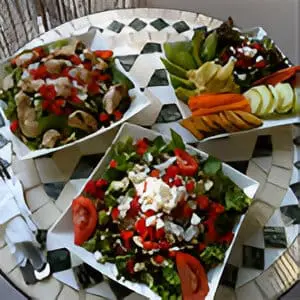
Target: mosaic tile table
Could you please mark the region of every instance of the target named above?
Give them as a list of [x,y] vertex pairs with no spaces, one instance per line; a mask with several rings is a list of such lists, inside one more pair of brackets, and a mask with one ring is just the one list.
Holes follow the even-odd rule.
[[[215,299],[274,299],[279,297],[298,280],[300,259],[299,250],[299,239],[300,210],[299,206],[300,188],[298,168],[300,168],[300,127],[296,124],[209,141],[196,147],[218,157],[261,183],[255,200],[246,217],[224,273]],[[6,140],[0,134],[0,156],[9,168],[23,183],[26,200],[32,212],[32,217],[44,234],[70,204],[62,201],[64,194],[71,201],[93,169],[112,140],[116,130],[112,130],[103,136],[95,138],[85,143],[34,160],[18,161],[14,155],[11,142]],[[74,20],[44,34],[26,45],[30,47],[74,34],[86,33],[91,27],[97,28],[117,46],[118,35],[127,35],[127,39],[132,40],[138,45],[135,53],[119,57],[121,63],[126,71],[133,75],[142,67],[141,63],[148,54],[159,56],[162,50],[160,42],[169,37],[179,35],[191,36],[194,27],[206,25],[209,29],[219,25],[221,21],[199,14],[171,10],[151,9],[131,9],[104,12]],[[105,298],[112,299],[145,299],[106,279],[89,289],[77,291],[79,287],[74,278],[74,270],[83,263],[71,254],[72,265],[70,269],[54,273],[51,278],[29,286],[25,284],[21,273],[3,240],[3,232],[0,232],[0,267],[15,284],[29,296],[39,299],[85,299],[89,300]],[[163,132],[181,118],[181,113],[172,97],[165,97],[166,90],[171,88],[163,65],[158,65],[153,72],[137,78],[143,91],[148,91],[161,100],[161,109],[153,129]],[[54,239],[48,234],[47,251],[60,248]],[[4,120],[0,120],[1,127]],[[145,44],[145,35],[148,39]]]

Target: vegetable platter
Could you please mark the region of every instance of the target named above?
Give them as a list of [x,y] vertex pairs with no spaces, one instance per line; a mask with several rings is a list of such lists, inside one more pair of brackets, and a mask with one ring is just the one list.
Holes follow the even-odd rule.
[[270,127],[293,123],[298,120],[300,110],[299,95],[299,87],[296,83],[296,73],[300,70],[300,66],[292,66],[288,60],[276,46],[272,40],[265,35],[245,31],[241,31],[233,26],[233,22],[230,17],[227,22],[210,31],[203,27],[195,29],[192,39],[173,42],[167,42],[163,43],[164,55],[161,60],[168,72],[171,84],[184,114],[180,124],[190,132],[198,140],[260,128]]
[[97,30],[92,30],[85,34],[57,41],[31,49],[26,49],[9,59],[1,65],[0,94],[2,113],[7,119],[7,134],[14,144],[14,149],[18,157],[22,159],[37,157],[80,143],[105,132],[138,114],[150,104],[149,100],[141,93],[134,81],[123,74],[123,69],[114,58],[114,53],[106,44],[105,40]]
[[244,215],[258,187],[258,183],[216,159],[198,150],[184,144],[180,136],[173,130],[171,140],[161,136],[159,133],[125,122],[108,150],[80,192],[62,216],[51,228],[51,236],[85,262],[105,275],[134,291],[151,299],[213,299],[223,270]]

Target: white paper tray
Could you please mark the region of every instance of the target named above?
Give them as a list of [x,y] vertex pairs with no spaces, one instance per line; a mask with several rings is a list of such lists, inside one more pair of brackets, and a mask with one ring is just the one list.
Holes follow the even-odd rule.
[[[6,138],[12,141],[14,150],[19,160],[20,159],[27,159],[42,156],[74,145],[88,140],[94,137],[102,134],[130,119],[131,121],[143,126],[152,125],[155,120],[153,114],[154,104],[151,105],[151,101],[141,92],[135,80],[128,74],[125,75],[134,83],[134,88],[128,92],[132,99],[132,102],[129,108],[124,115],[122,119],[114,123],[110,126],[99,130],[85,137],[68,144],[50,149],[41,149],[32,151],[16,136],[10,131],[9,126],[10,122],[6,118],[2,109],[0,107],[0,113],[4,117],[6,125],[6,129],[3,131]],[[110,49],[105,39],[98,30],[93,29],[82,35],[74,36],[79,40],[85,43],[90,49],[95,50]],[[0,65],[0,88],[1,86],[1,82],[5,75],[4,67],[8,60]],[[123,68],[116,59],[116,67],[123,73],[125,73]],[[140,112],[145,109],[147,110],[142,115]]]
[[[96,261],[92,253],[89,252],[83,248],[75,245],[74,239],[71,204],[57,222],[52,227],[50,230],[52,236],[59,241],[62,247],[65,247],[75,254],[85,262],[105,275],[132,290],[151,299],[160,299],[160,297],[143,284],[139,284],[128,281],[120,281],[116,279],[117,270],[114,264],[109,263],[101,264]],[[223,164],[223,172],[232,179],[249,197],[253,198],[258,188],[259,184],[253,180],[224,163]],[[129,123],[124,123],[115,138],[112,144],[113,144],[127,136],[131,136],[135,139],[145,138],[153,139],[161,134]],[[208,274],[209,286],[210,290],[206,299],[213,299],[220,279],[227,260],[243,219],[243,217],[241,217],[240,221],[234,228],[233,232],[235,233],[233,242],[226,253],[224,262],[212,270]],[[111,148],[110,147],[91,175],[88,179],[98,178],[102,175],[110,160],[109,153]],[[207,154],[187,145],[187,148],[198,153],[203,157],[207,157]]]

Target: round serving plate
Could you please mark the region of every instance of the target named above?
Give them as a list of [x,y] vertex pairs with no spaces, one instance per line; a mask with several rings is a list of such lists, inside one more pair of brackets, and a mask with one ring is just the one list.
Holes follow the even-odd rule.
[[[300,220],[300,210],[297,196],[300,196],[298,167],[300,168],[299,148],[300,142],[300,127],[296,124],[260,130],[195,144],[196,147],[221,159],[259,182],[260,186],[255,199],[247,214],[225,269],[215,299],[273,299],[279,297],[297,281],[299,271],[298,236]],[[153,63],[146,71],[143,65],[147,59],[159,58],[162,53],[161,44],[166,41],[183,37],[192,37],[194,27],[205,26],[212,30],[223,22],[201,14],[181,11],[158,9],[128,9],[102,12],[68,22],[42,35],[25,46],[29,48],[58,39],[85,33],[92,27],[100,31],[110,42],[124,69],[137,79],[138,83],[147,96],[159,99],[160,107],[153,129],[164,133],[182,117],[182,112],[176,99],[168,94],[171,88],[163,65]],[[32,217],[40,229],[39,236],[43,237],[76,195],[112,141],[117,129],[113,129],[101,136],[50,155],[18,162],[13,152],[12,143],[0,135],[0,156],[8,167],[22,182],[27,203],[32,212]],[[86,274],[89,289],[76,280],[78,271],[85,272],[85,265],[71,253],[71,264],[67,269],[54,273],[52,277],[31,286],[25,284],[21,273],[3,240],[3,234],[0,233],[0,267],[17,286],[30,296],[39,299],[98,299],[102,297],[110,299],[145,299],[115,283],[104,279],[95,281],[91,273]],[[53,236],[49,233],[47,243],[47,251],[61,248]],[[0,127],[4,123],[0,119]]]

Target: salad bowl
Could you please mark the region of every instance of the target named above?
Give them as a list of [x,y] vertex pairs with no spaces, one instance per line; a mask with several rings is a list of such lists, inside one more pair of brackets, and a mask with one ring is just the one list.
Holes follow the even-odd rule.
[[[6,126],[4,133],[8,139],[12,140],[16,154],[19,159],[26,159],[41,156],[83,142],[100,135],[121,124],[125,121],[135,116],[135,121],[140,123],[139,112],[148,107],[148,117],[150,102],[140,90],[134,80],[124,74],[123,68],[117,60],[115,60],[113,51],[109,49],[107,43],[98,30],[93,29],[85,34],[39,46],[32,49],[25,49],[1,64],[0,69],[0,112],[5,120]],[[150,125],[147,121],[143,120],[142,125]]]
[[[141,272],[144,265],[154,261],[153,270],[165,259],[167,263],[172,262],[172,258],[163,258],[159,257],[158,253],[164,255],[167,251],[176,257],[176,261],[183,251],[187,251],[198,257],[205,266],[205,272],[203,276],[207,285],[206,292],[198,299],[213,299],[224,268],[237,235],[251,198],[253,198],[260,184],[214,158],[210,157],[205,153],[184,144],[177,134],[173,131],[171,141],[167,138],[162,137],[159,133],[131,124],[124,123],[112,144],[91,175],[87,182],[73,202],[66,210],[58,221],[54,224],[50,230],[51,237],[56,240],[63,247],[65,247],[80,258],[85,262],[106,276],[116,281],[139,294],[143,295],[151,299],[180,299],[181,295],[179,278],[177,273],[168,274],[163,275],[169,283],[169,286],[164,293],[161,287],[157,286],[157,279],[154,280],[154,285],[145,280],[141,282],[134,272]],[[122,163],[122,157],[124,153],[114,157],[115,150],[120,148],[121,144],[125,152],[133,145],[138,145],[137,155],[143,156],[147,153],[145,143],[155,152],[154,148],[158,145],[158,140],[161,147],[171,147],[176,154],[177,162],[174,166],[174,159],[171,158],[171,168],[164,166],[160,169],[157,165],[154,167],[151,158],[148,154],[146,156],[150,157],[149,169],[152,169],[151,174],[143,183],[144,189],[156,190],[151,182],[159,182],[160,185],[159,190],[167,189],[167,193],[181,190],[190,193],[190,197],[195,197],[198,192],[203,196],[195,200],[200,202],[200,210],[194,206],[194,213],[190,214],[190,208],[186,206],[182,208],[178,197],[171,197],[169,202],[165,199],[159,204],[152,203],[150,208],[143,208],[146,204],[139,201],[137,206],[142,208],[135,216],[141,216],[146,209],[147,218],[146,225],[151,226],[148,219],[153,217],[153,213],[148,215],[149,211],[160,212],[159,218],[163,214],[164,221],[161,228],[167,231],[169,227],[175,224],[168,222],[171,212],[179,208],[181,216],[187,214],[187,222],[180,223],[185,230],[185,234],[190,231],[189,227],[202,226],[202,220],[204,225],[206,220],[206,213],[211,216],[211,211],[204,212],[202,200],[209,201],[211,209],[218,214],[223,213],[225,209],[229,211],[238,213],[231,219],[236,221],[231,222],[231,229],[220,239],[205,236],[204,241],[207,245],[200,249],[200,243],[195,250],[193,243],[198,243],[198,237],[194,239],[184,235],[180,242],[176,238],[172,243],[172,249],[163,249],[158,247],[166,246],[166,243],[159,242],[150,244],[146,233],[144,237],[147,242],[140,240],[143,249],[141,253],[145,254],[144,250],[149,251],[147,255],[154,255],[147,261],[137,263],[128,271],[128,263],[124,270],[120,272],[120,262],[115,260],[119,257],[127,257],[122,251],[115,255],[106,255],[104,243],[110,239],[105,235],[111,232],[116,238],[114,245],[120,243],[120,239],[124,240],[121,247],[128,247],[127,250],[131,248],[138,252],[136,242],[139,243],[135,237],[135,241],[125,242],[126,236],[131,234],[127,227],[123,231],[118,233],[114,232],[115,225],[114,221],[122,219],[125,215],[133,213],[131,203],[126,209],[126,203],[114,203],[114,192],[121,189],[124,193],[121,199],[125,198],[125,192],[128,186],[122,186],[126,180],[114,176],[121,170],[126,173],[129,168],[138,168],[138,164],[125,167]],[[215,203],[207,198],[211,188],[218,185],[217,181],[218,175],[222,178],[221,182],[228,182],[228,187],[221,187],[217,188],[222,193],[227,189],[238,191],[238,195],[233,193],[227,195],[223,206]],[[101,203],[95,204],[99,210],[89,211],[86,198],[95,192],[96,183],[98,187],[110,183],[105,193],[96,195],[96,197],[104,198],[106,204],[109,209],[105,210]],[[102,228],[103,232],[98,236],[94,229],[86,235],[86,232],[80,232],[80,226],[76,227],[73,223],[78,224],[84,219],[86,213],[89,215],[94,214],[96,219],[95,226]],[[191,187],[191,176],[209,176],[207,175],[215,176],[211,183],[207,177],[205,177],[202,193],[197,184]],[[191,174],[194,172],[184,164],[180,165],[179,155],[184,161],[188,161],[191,156],[200,158],[196,166],[197,175]],[[221,258],[216,260],[206,259],[209,257],[219,257],[207,253],[217,246],[220,241],[222,244],[218,251],[222,248]],[[169,174],[175,167],[179,167],[180,176]],[[169,266],[165,265],[164,268],[173,273],[175,269],[175,264]],[[151,279],[152,273],[151,268],[148,268],[148,272],[144,276]],[[154,161],[159,154],[153,154]],[[138,219],[136,223],[140,224],[142,220]],[[136,228],[137,232],[141,232],[141,228]],[[100,247],[94,247],[100,241]],[[130,181],[134,182],[129,172]],[[156,227],[155,236],[159,239],[156,235],[158,231]],[[177,184],[180,179],[183,183]],[[137,191],[140,188],[135,185]],[[110,219],[114,220],[110,225]],[[90,223],[84,227],[90,227]],[[206,235],[206,229],[202,233]],[[159,173],[164,174],[161,178]],[[199,180],[201,186],[203,181]],[[177,269],[180,269],[177,262]],[[186,157],[183,153],[188,153]],[[170,180],[166,185],[166,180]],[[206,238],[212,238],[210,241]],[[190,250],[181,250],[185,248]],[[184,290],[183,284],[181,290]],[[132,153],[132,157],[136,154]],[[171,198],[176,202],[172,202]],[[177,288],[177,291],[172,294]],[[82,209],[84,207],[88,210]]]

